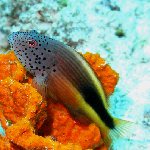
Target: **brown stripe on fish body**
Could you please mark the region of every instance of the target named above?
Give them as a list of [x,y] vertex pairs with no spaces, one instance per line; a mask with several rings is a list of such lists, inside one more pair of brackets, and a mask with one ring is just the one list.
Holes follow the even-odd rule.
[[[74,79],[72,76],[74,75],[70,73],[72,72],[67,72],[67,77],[66,74],[66,70],[65,72],[62,68],[61,70],[58,71],[60,71],[60,75],[57,77],[65,76],[66,78],[74,87],[75,88],[80,92],[83,97],[85,102],[95,111],[106,126],[112,129],[115,127],[114,124],[113,120],[105,108],[102,100],[100,95],[99,94],[96,90],[96,89],[90,86],[91,84],[88,80],[87,82],[85,81],[83,85],[79,80],[80,75],[79,77],[78,75],[78,78]],[[57,84],[57,85],[61,83],[62,87],[63,86],[62,82],[58,83],[58,82],[61,79],[57,80]],[[71,88],[72,87],[68,88],[71,89]],[[73,108],[73,105],[72,106]]]
[[[109,113],[107,111],[104,105],[102,98],[100,94],[101,93],[96,91],[99,90],[95,87],[98,86],[100,87],[98,88],[102,88],[100,83],[92,69],[91,69],[89,65],[83,57],[75,51],[69,47],[59,42],[55,41],[57,44],[54,45],[56,49],[58,49],[60,50],[58,54],[56,55],[60,58],[57,59],[60,60],[65,64],[63,65],[60,64],[60,65],[58,70],[68,79],[81,94],[84,98],[85,102],[95,111],[106,126],[112,129],[115,127],[113,120]],[[94,85],[91,79],[92,78],[93,78],[98,82],[97,85]],[[88,71],[90,70],[92,72],[92,76],[91,76]],[[86,64],[86,68],[82,65],[85,64]]]
[[77,110],[78,110],[80,102],[79,103],[79,98],[76,98],[81,96],[81,95],[78,90],[72,83],[72,82],[68,80],[65,75],[61,73],[63,72],[57,71],[55,73],[51,74],[50,75],[48,79],[48,91],[52,92],[51,93],[50,96],[56,100],[58,100],[62,102],[69,108],[71,112]]
[[[82,66],[78,60],[78,59],[74,54],[73,56],[74,51],[73,53],[74,50],[70,50],[67,46],[67,50],[66,47],[57,45],[56,46],[60,51],[57,55],[56,53],[56,58],[58,62],[59,62],[57,68],[58,66],[58,70],[62,72],[62,74],[64,74],[68,79],[69,80],[74,84],[76,85],[80,83],[81,84],[85,84],[87,79],[86,75],[85,77],[86,71]],[[76,55],[79,55],[76,51],[75,53],[77,53]]]

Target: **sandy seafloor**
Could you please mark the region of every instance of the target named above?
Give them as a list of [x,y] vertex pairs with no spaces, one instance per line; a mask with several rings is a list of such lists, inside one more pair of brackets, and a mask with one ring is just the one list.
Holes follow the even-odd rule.
[[[49,36],[59,40],[82,52],[89,51],[95,53],[99,53],[120,75],[120,79],[114,93],[110,98],[110,112],[116,117],[133,121],[145,126],[141,130],[134,129],[141,136],[142,141],[137,140],[121,139],[114,142],[112,146],[114,150],[146,150],[150,149],[150,66],[150,0],[71,0],[17,0],[19,1],[11,0],[0,0],[0,48],[1,52],[9,48],[8,45],[7,38],[10,33],[14,31],[24,30],[25,31],[34,29]],[[2,130],[0,127],[0,131],[2,134]]]

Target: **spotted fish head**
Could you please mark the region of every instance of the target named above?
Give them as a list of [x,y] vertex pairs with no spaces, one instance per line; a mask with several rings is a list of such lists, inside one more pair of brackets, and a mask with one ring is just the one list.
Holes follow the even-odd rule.
[[51,48],[50,47],[50,38],[41,34],[34,30],[33,30],[29,32],[13,32],[10,36],[9,34],[8,40],[17,57],[22,64],[31,74],[35,75],[41,73],[43,77],[46,73],[46,71],[51,69],[55,64],[55,55]]

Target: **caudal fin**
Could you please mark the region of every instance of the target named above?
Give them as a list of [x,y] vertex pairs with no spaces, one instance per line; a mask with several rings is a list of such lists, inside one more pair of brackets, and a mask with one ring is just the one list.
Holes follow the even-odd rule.
[[150,140],[150,139],[146,139],[146,135],[145,137],[146,132],[144,128],[140,125],[133,122],[122,120],[114,118],[114,121],[115,127],[109,131],[109,134],[103,139],[105,144],[109,146],[110,146],[111,142],[120,138],[129,139],[133,140],[140,141]]

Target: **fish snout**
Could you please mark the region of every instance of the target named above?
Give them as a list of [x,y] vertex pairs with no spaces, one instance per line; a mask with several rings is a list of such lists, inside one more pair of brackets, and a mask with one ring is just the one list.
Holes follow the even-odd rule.
[[14,42],[14,38],[15,32],[11,33],[8,37],[8,41],[11,47],[12,47]]
[[11,33],[8,37],[8,41],[11,46],[14,42],[14,41],[18,36],[17,32],[15,32]]

